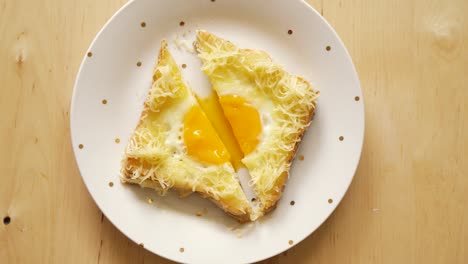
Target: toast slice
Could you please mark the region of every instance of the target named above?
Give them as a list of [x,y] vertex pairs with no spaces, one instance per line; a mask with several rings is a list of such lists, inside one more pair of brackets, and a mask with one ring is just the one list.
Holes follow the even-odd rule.
[[153,71],[153,82],[144,106],[140,119],[125,151],[121,172],[123,181],[154,189],[163,194],[170,189],[178,190],[182,197],[195,191],[205,198],[210,199],[226,212],[241,221],[249,221],[251,208],[244,194],[236,174],[230,162],[230,156],[205,114],[200,107],[191,89],[183,82],[180,70],[169,52],[166,41],[162,41],[157,64]]
[[258,197],[258,210],[252,218],[257,218],[274,208],[281,195],[289,174],[291,163],[304,133],[309,124],[314,113],[318,92],[314,91],[311,84],[301,77],[286,72],[281,65],[275,64],[267,53],[257,50],[241,49],[230,42],[205,31],[198,31],[195,46],[199,56],[203,63],[202,69],[209,78],[213,87],[217,94],[225,115],[244,154],[242,161],[249,171],[251,178],[251,182]]

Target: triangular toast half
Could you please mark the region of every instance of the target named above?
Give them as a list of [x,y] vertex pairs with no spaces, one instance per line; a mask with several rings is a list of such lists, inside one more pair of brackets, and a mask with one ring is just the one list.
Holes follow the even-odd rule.
[[153,72],[153,82],[147,98],[138,124],[132,136],[126,149],[121,172],[123,181],[155,189],[162,193],[169,189],[174,189],[185,195],[192,192],[196,192],[211,200],[228,213],[241,221],[250,221],[250,206],[244,194],[234,170],[230,162],[230,155],[196,100],[192,91],[183,81],[180,70],[169,52],[166,42],[162,41],[157,64]]
[[314,91],[310,83],[301,77],[291,74],[284,70],[282,66],[274,62],[267,53],[257,50],[242,49],[228,41],[205,31],[198,31],[195,46],[203,64],[202,69],[209,78],[213,87],[217,94],[225,115],[244,154],[242,161],[249,171],[251,178],[251,182],[258,197],[259,209],[254,218],[258,217],[274,208],[281,195],[289,174],[290,166],[303,135],[313,116],[318,92]]

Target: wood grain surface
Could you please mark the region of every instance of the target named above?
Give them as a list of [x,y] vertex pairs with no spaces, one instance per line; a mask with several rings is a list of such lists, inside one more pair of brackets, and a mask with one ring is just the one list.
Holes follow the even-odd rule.
[[[287,252],[264,262],[273,263],[468,263],[468,14],[468,0],[417,0],[311,0],[311,4],[331,23],[348,47],[357,68],[362,84],[366,114],[365,142],[360,166],[348,193],[333,215],[311,236]],[[121,0],[0,0],[0,169],[2,173],[0,185],[0,217],[5,220],[0,225],[0,263],[170,263],[133,243],[123,235],[102,215],[84,186],[75,163],[70,142],[69,116],[70,102],[75,76],[84,53],[95,35],[113,13],[127,1]]]

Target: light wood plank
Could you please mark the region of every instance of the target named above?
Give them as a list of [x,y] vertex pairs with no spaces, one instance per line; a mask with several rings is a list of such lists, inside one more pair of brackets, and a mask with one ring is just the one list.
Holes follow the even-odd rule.
[[[311,236],[287,252],[268,260],[263,263],[468,263],[468,257],[468,176],[468,87],[468,2],[463,0],[445,1],[438,0],[388,1],[356,0],[313,0],[309,2],[333,25],[350,51],[361,79],[366,109],[366,135],[362,159],[354,181],[344,199],[332,216]],[[105,22],[126,1],[122,0],[44,0],[38,1],[16,0],[0,0],[0,60],[0,147],[0,168],[3,173],[0,189],[0,217],[11,216],[10,225],[0,224],[0,263],[170,263],[135,244],[119,232],[102,214],[93,202],[80,177],[73,157],[69,135],[69,104],[76,73],[88,45]]]

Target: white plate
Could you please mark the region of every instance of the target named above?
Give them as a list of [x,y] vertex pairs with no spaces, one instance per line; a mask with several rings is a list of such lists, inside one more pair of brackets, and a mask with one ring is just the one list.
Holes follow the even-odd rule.
[[[351,59],[344,46],[334,31],[320,15],[303,1],[265,0],[191,0],[137,0],[130,2],[114,15],[96,37],[82,63],[75,85],[71,109],[71,132],[74,152],[82,177],[94,200],[112,223],[134,242],[143,243],[145,248],[168,259],[183,262],[210,263],[241,263],[258,261],[282,252],[298,243],[319,227],[337,206],[351,182],[360,158],[364,131],[364,109],[359,81]],[[256,223],[228,230],[237,223],[209,202],[194,195],[182,200],[173,195],[161,199],[153,191],[121,184],[118,175],[123,151],[139,117],[143,102],[151,82],[151,75],[162,38],[167,39],[177,62],[188,64],[183,72],[190,85],[198,92],[210,86],[199,69],[200,63],[194,55],[176,48],[173,41],[175,36],[187,33],[186,38],[193,38],[193,31],[199,28],[213,32],[246,48],[263,49],[290,71],[307,77],[321,93],[314,121],[305,136],[297,155],[304,155],[303,161],[296,158],[284,193],[276,210]],[[195,215],[206,207],[203,217]],[[155,200],[152,204],[147,203],[148,198]],[[117,145],[115,138],[122,140]]]

